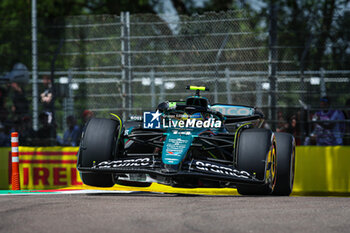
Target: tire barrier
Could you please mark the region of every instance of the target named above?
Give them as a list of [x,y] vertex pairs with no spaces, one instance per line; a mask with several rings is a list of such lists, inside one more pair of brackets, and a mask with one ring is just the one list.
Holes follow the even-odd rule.
[[[81,186],[82,184],[77,170],[76,169],[76,163],[78,147],[19,147],[19,165],[21,188],[22,190],[43,189],[53,189],[74,186]],[[10,155],[10,148],[0,148],[0,156],[1,160],[0,169],[0,189],[10,189],[12,184],[11,173],[12,175],[12,163]]]
[[[339,195],[350,196],[350,146],[330,146],[326,147],[308,146],[298,146],[296,150],[295,177],[293,191],[293,195]],[[36,189],[51,189],[67,187],[72,187],[77,188],[82,187],[82,183],[79,174],[76,169],[76,154],[79,147],[19,147],[19,162],[21,190]],[[6,190],[11,189],[11,172],[12,168],[10,148],[0,148],[0,189]],[[161,192],[164,188],[164,192],[176,192],[177,189],[158,185],[153,185],[146,190]],[[230,193],[234,194],[238,193],[233,189],[228,189],[224,189],[226,194]],[[122,186],[114,186],[114,190]]]
[[350,146],[297,146],[296,151],[295,177],[294,182],[293,193],[297,195],[331,195],[350,196]]

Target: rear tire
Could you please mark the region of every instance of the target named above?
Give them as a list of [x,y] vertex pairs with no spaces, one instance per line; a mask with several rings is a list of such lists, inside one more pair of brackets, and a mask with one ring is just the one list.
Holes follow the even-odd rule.
[[237,166],[239,170],[246,171],[251,174],[255,174],[256,178],[260,180],[266,179],[266,185],[255,185],[237,184],[237,190],[240,194],[245,195],[267,195],[271,194],[274,188],[276,180],[276,155],[275,146],[276,144],[275,139],[271,130],[263,129],[248,129],[243,131],[239,137],[237,159]]
[[293,187],[294,180],[295,160],[295,141],[294,137],[290,134],[286,133],[275,133],[277,145],[277,177],[276,186],[273,192],[273,195],[288,196],[291,194]]
[[[88,123],[84,132],[83,135],[80,147],[79,158],[80,163],[82,167],[92,167],[95,162],[97,164],[103,161],[113,160],[116,147],[117,130],[119,125],[119,123],[113,120],[108,119],[96,118],[92,118]],[[114,186],[112,174],[87,173],[83,172],[85,173],[81,173],[81,177],[84,184],[92,186],[101,187],[110,187]]]

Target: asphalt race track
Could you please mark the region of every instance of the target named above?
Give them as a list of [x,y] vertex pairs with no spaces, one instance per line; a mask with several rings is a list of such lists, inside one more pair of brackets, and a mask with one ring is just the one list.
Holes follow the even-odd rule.
[[0,232],[119,232],[219,232],[350,232],[350,199],[345,197],[254,197],[232,196],[203,196],[149,193],[145,192],[137,192],[133,193],[104,193],[52,195],[0,195]]

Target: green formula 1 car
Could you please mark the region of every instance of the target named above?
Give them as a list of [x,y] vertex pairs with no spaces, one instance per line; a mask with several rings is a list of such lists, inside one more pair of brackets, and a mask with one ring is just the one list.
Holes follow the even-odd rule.
[[204,91],[205,87],[191,86],[187,88],[195,91],[195,95],[187,97],[185,101],[169,101],[161,103],[154,112],[146,112],[139,119],[123,122],[121,118],[111,113],[113,119],[93,118],[87,123],[83,133],[78,156],[77,168],[80,172],[84,184],[100,187],[110,187],[116,184],[136,186],[148,186],[153,182],[179,187],[236,187],[240,194],[249,195],[290,195],[292,191],[294,175],[295,147],[295,141],[292,135],[285,133],[276,133],[261,127],[264,120],[264,115],[254,107],[237,105],[217,104],[210,105],[208,99],[200,95],[200,91]]

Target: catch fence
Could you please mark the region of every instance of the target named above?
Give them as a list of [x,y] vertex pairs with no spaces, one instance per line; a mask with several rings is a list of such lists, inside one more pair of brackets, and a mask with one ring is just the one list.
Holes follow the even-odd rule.
[[183,99],[191,93],[185,90],[186,85],[204,85],[210,89],[205,94],[212,103],[221,103],[253,105],[263,109],[272,127],[277,128],[283,117],[286,121],[294,115],[298,117],[298,121],[306,124],[310,120],[299,116],[305,109],[309,112],[316,111],[321,96],[327,95],[332,98],[333,107],[344,110],[345,101],[350,98],[350,65],[345,66],[346,69],[335,69],[332,61],[325,59],[317,63],[319,66],[307,66],[308,63],[300,59],[300,55],[306,50],[305,46],[299,44],[281,45],[277,38],[284,38],[287,32],[271,31],[271,23],[266,19],[256,19],[244,11],[230,11],[226,12],[208,12],[201,15],[186,16],[182,15],[170,16],[164,15],[142,14],[131,15],[124,11],[120,16],[108,15],[67,17],[50,23],[38,20],[38,29],[40,33],[38,40],[38,65],[39,77],[53,74],[56,85],[58,87],[56,109],[57,119],[59,127],[65,127],[65,117],[69,115],[80,117],[85,108],[91,110],[98,116],[106,116],[110,111],[122,115],[124,119],[131,115],[140,114],[144,111],[155,109],[158,103],[167,100]]

